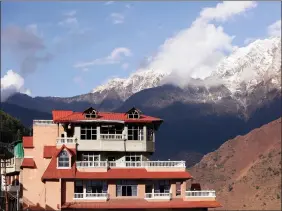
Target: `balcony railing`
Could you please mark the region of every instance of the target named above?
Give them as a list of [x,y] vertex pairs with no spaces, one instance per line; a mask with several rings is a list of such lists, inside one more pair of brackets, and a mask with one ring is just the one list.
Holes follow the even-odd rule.
[[107,193],[74,193],[74,199],[84,199],[99,200],[108,200],[109,198],[109,194]]
[[33,124],[36,125],[43,125],[50,124],[54,124],[53,120],[33,120]]
[[169,199],[169,201],[172,197],[172,194],[170,193],[145,193],[145,199]]
[[185,162],[186,161],[77,161],[76,163],[78,168],[79,167],[100,167],[119,168],[149,168],[151,167],[156,168],[160,167],[165,168],[175,168],[179,167],[184,168],[186,167]]
[[77,161],[76,164],[78,168],[80,167],[84,167],[82,168],[87,167],[87,168],[90,167],[88,168],[95,167],[107,167],[107,161]]
[[103,140],[123,140],[123,135],[121,134],[100,134],[100,139]]
[[118,161],[110,161],[109,163],[109,167],[125,167],[140,168],[157,167],[186,167],[185,162],[186,161],[126,161],[122,162]]
[[216,197],[216,194],[214,190],[202,190],[200,191],[186,191],[185,194],[186,197],[214,197],[212,198]]
[[58,145],[67,144],[73,144],[77,143],[77,139],[74,137],[63,137],[61,138],[57,138],[57,143]]

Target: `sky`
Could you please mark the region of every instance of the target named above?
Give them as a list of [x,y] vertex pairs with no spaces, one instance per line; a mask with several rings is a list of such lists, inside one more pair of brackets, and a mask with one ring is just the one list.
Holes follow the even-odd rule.
[[[6,97],[17,91],[33,96],[53,96],[68,97],[90,92],[94,88],[115,77],[123,78],[142,68],[165,69],[177,69],[181,73],[189,71],[193,74],[200,75],[214,68],[218,60],[236,48],[244,46],[256,39],[264,39],[270,36],[276,36],[281,34],[281,2],[234,2],[204,1],[200,2],[178,1],[151,1],[130,1],[116,2],[112,1],[90,2],[59,1],[45,2],[7,2],[1,2],[1,94]],[[186,57],[191,58],[188,63]]]

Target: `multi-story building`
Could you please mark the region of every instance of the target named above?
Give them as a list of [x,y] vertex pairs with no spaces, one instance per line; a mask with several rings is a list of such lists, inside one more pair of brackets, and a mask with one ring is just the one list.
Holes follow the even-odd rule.
[[133,108],[125,113],[100,112],[92,108],[90,108],[82,112],[64,111],[53,111],[53,120],[33,120],[33,137],[25,138],[24,147],[25,156],[22,165],[23,198],[24,208],[39,207],[50,210],[70,210],[74,209],[97,210],[119,209],[142,210],[161,209],[159,210],[186,209],[206,210],[208,208],[215,208],[221,205],[215,200],[215,191],[192,191],[186,189],[187,183],[192,177],[186,170],[185,161],[151,161],[150,157],[155,150],[155,134],[162,123],[161,119],[144,115],[137,109]]

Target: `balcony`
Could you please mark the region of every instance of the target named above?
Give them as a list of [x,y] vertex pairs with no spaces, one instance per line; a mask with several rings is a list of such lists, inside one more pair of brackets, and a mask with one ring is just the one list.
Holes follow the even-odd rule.
[[77,168],[95,168],[99,167],[112,168],[146,168],[147,170],[154,169],[154,170],[166,168],[178,170],[181,169],[185,170],[186,164],[185,166],[185,161],[134,161],[136,162],[130,161],[78,161],[76,162]]
[[124,139],[122,134],[100,134],[100,139],[103,140],[123,140]]
[[145,199],[148,200],[171,200],[172,196],[172,194],[170,193],[145,193]]
[[104,167],[108,167],[107,162],[108,161],[78,161],[76,162],[77,168],[86,168],[84,167],[89,168]]
[[[8,174],[14,172],[20,172],[20,168],[22,160],[22,158],[18,158],[12,157],[14,158],[8,159],[6,161],[6,174]],[[2,161],[1,164],[1,173],[4,174],[4,161]]]
[[77,200],[96,200],[107,201],[109,198],[109,194],[107,193],[74,193],[74,199]]
[[215,200],[216,196],[216,194],[214,190],[203,190],[199,191],[186,191],[185,194],[185,200],[193,201],[202,200]]
[[70,144],[76,144],[77,142],[77,138],[73,137],[65,137],[67,138],[63,137],[61,138],[57,138],[57,145]]
[[[18,185],[7,185],[7,191],[11,192],[15,192],[20,191],[20,186]],[[3,190],[1,191],[5,191],[5,186],[2,185],[1,189]]]

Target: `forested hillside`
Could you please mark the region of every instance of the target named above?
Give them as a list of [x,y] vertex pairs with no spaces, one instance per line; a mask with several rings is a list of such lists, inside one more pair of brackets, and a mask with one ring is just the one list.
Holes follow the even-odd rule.
[[30,129],[25,127],[19,120],[15,118],[1,110],[0,111],[0,139],[1,137],[0,142],[10,143],[17,140],[17,139],[21,139],[21,136],[25,135],[29,135],[31,134],[31,130]]

